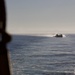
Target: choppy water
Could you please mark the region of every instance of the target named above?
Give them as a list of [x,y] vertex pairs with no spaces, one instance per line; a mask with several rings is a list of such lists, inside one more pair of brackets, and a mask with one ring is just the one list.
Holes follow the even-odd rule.
[[71,35],[73,34],[69,35],[66,35],[66,37],[62,38],[49,37],[41,36],[28,36],[24,35],[26,36],[20,35],[13,35],[13,39],[11,43],[9,44],[10,54],[11,62],[13,71],[13,75],[74,75],[75,69],[75,35]]

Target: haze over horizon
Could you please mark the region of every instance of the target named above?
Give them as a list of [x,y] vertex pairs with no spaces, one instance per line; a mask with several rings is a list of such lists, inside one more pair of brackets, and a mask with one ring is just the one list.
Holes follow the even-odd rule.
[[12,34],[44,34],[44,33],[46,34],[53,33],[51,34],[56,33],[75,33],[75,0],[6,0],[7,12],[7,31]]

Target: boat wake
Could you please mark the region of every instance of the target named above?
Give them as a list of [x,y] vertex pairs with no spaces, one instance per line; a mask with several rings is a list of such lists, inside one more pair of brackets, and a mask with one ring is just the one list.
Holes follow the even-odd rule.
[[[38,34],[36,35],[30,35],[32,36],[43,37],[54,37],[56,36],[52,34],[48,35],[50,34]],[[65,35],[63,35],[63,38],[67,36]]]
[[66,35],[63,35],[63,37],[66,37]]

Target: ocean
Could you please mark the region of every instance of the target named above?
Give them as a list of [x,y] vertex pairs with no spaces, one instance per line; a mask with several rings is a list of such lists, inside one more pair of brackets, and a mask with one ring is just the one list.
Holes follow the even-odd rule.
[[12,67],[11,66],[12,74],[13,75],[75,75],[75,34],[66,34],[65,36],[67,37],[59,38],[53,37],[46,35],[42,36],[38,35],[40,36],[32,35],[12,35],[12,40],[8,45],[9,52],[10,58],[10,63]]

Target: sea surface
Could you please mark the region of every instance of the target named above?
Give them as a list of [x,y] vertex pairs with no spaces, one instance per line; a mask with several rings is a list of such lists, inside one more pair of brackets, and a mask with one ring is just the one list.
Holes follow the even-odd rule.
[[12,67],[11,69],[12,73],[12,75],[75,75],[75,34],[66,34],[65,36],[67,37],[60,38],[52,37],[48,35],[41,36],[39,35],[40,36],[32,35],[12,35],[12,42],[8,44],[10,59],[10,63]]

